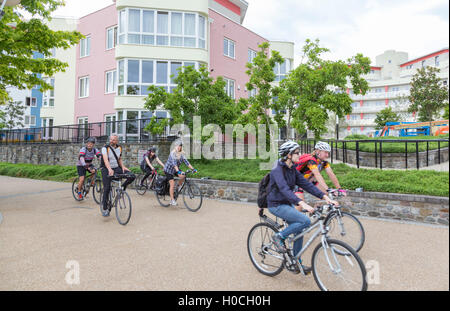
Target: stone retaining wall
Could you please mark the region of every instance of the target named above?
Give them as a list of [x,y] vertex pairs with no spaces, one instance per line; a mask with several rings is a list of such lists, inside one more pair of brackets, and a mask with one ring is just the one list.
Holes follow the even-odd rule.
[[[391,168],[402,169],[406,168],[405,153],[382,153],[382,168]],[[363,152],[359,151],[359,165],[363,167],[376,167],[375,160],[377,160],[377,167],[380,167],[380,154],[377,155],[377,159],[375,159],[375,152]],[[439,151],[437,150],[429,150],[428,155],[428,166],[439,164]],[[417,168],[417,161],[416,152],[408,153],[407,158],[407,169]],[[347,153],[345,162],[351,164],[357,165],[356,156],[356,150],[346,150]],[[445,147],[440,149],[440,163],[449,161],[449,148]],[[427,165],[427,152],[425,151],[419,153],[419,168],[426,167]],[[343,150],[338,148],[338,155],[337,159],[342,161],[343,157]],[[335,157],[336,153],[335,149],[333,149],[333,157]]]
[[[9,145],[0,145],[0,162],[41,164],[54,165],[71,166],[76,165],[78,158],[79,151],[83,144],[13,144]],[[162,161],[166,161],[170,152],[171,142],[150,142],[148,143],[126,143],[120,144],[123,149],[123,159],[125,166],[130,167],[136,166],[141,162],[143,152],[151,146],[158,146],[158,154]],[[98,145],[97,149],[104,145]]]
[[[344,209],[356,215],[407,221],[413,221],[425,223],[445,225],[448,226],[449,222],[449,198],[419,195],[387,193],[371,192],[362,192],[348,191],[348,196],[340,199],[340,203],[343,205]],[[254,183],[226,181],[198,179],[195,181],[202,191],[205,197],[210,198],[246,202],[255,202],[255,213],[256,209],[257,190],[258,184]],[[306,193],[306,201],[311,203],[316,202],[315,198]]]

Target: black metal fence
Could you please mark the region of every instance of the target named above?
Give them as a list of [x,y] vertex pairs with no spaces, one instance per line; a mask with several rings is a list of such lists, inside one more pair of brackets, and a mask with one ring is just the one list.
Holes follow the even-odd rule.
[[[438,164],[441,164],[441,148],[448,148],[449,139],[419,139],[415,140],[409,139],[381,139],[379,140],[320,140],[325,141],[331,146],[330,162],[332,163],[336,160],[340,160],[344,163],[349,163],[348,158],[348,151],[351,150],[356,152],[356,166],[360,168],[360,152],[373,152],[374,154],[374,167],[377,168],[383,169],[383,154],[392,153],[403,154],[405,168],[408,168],[408,158],[415,157],[416,168],[420,169],[419,144],[426,145],[425,149],[426,153],[426,166],[430,166],[429,156],[431,150],[437,150]],[[311,153],[314,149],[315,144],[319,140],[310,139],[300,140],[299,142],[301,150],[299,151],[302,153]],[[399,145],[396,146],[397,151],[383,151],[383,145],[391,147],[388,145],[393,143],[404,145],[404,150],[399,153]],[[367,149],[368,144],[373,144],[373,149],[369,151]],[[410,146],[410,150],[415,148],[414,152],[408,152],[408,146]],[[366,150],[361,150],[361,145],[364,144]],[[437,143],[437,147],[429,148],[432,143],[434,147]]]
[[[169,141],[177,137],[169,135],[169,130],[167,127],[162,134],[152,134],[144,129],[150,123],[151,119],[142,119],[92,123],[83,123],[71,125],[20,129],[0,130],[0,144],[17,144],[48,143],[60,144],[69,143],[83,143],[89,137],[95,137],[98,143],[106,142],[108,136],[114,133],[118,135],[121,142]],[[158,118],[155,122],[161,122],[163,118]]]

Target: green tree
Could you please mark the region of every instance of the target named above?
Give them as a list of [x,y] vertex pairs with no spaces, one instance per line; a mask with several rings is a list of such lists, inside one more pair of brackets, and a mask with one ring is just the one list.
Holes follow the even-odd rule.
[[269,128],[273,121],[267,112],[272,110],[276,111],[274,119],[280,126],[284,126],[283,113],[283,109],[280,104],[280,100],[272,100],[279,95],[280,89],[272,83],[277,79],[273,69],[277,63],[283,63],[284,61],[279,52],[272,50],[269,58],[269,43],[265,42],[259,45],[260,50],[251,63],[247,63],[246,67],[248,68],[246,72],[249,77],[249,81],[246,85],[248,91],[257,90],[257,94],[249,98],[241,98],[240,102],[248,111],[240,116],[237,122],[244,125],[251,124],[257,128],[258,124],[265,124],[267,137],[271,139],[271,135]]
[[335,61],[324,60],[321,55],[330,50],[319,46],[319,39],[313,42],[307,38],[303,51],[301,64],[289,74],[286,81],[281,86],[285,88],[285,92],[292,97],[295,104],[292,114],[292,126],[300,133],[304,133],[308,130],[311,130],[317,138],[328,130],[326,125],[332,113],[341,119],[347,114],[351,113],[352,109],[351,105],[352,100],[348,94],[343,91],[347,89],[347,81],[351,83],[355,94],[365,94],[368,89],[368,82],[360,75],[367,74],[370,70],[370,59],[360,54],[346,60],[346,62],[341,60]]
[[[210,124],[218,124],[224,132],[225,124],[231,124],[239,115],[242,110],[238,104],[231,98],[227,94],[225,90],[226,83],[222,77],[219,77],[215,80],[210,76],[206,66],[201,66],[198,71],[191,66],[178,69],[178,73],[174,79],[174,83],[178,85],[171,93],[167,93],[165,89],[161,87],[157,87],[153,85],[149,87],[150,93],[147,97],[144,105],[146,109],[153,111],[160,107],[170,111],[172,118],[169,125],[178,124],[184,124],[188,126],[192,134],[193,126],[193,116],[200,116],[203,125]],[[161,133],[167,123],[158,123],[153,119],[147,129],[153,133]]]
[[428,67],[418,69],[416,74],[413,76],[411,86],[409,100],[411,104],[408,109],[408,112],[417,112],[419,121],[425,122],[440,119],[442,111],[445,107],[448,107],[448,89],[441,81],[437,74],[441,71],[437,68],[428,66]]
[[444,109],[444,113],[442,117],[444,120],[448,120],[449,118],[449,104],[447,104],[447,105]]
[[24,126],[23,122],[24,118],[23,118],[25,107],[21,101],[14,101],[10,102],[3,107],[3,111],[0,111],[0,129],[4,128],[11,129]]
[[[78,32],[62,31],[53,31],[46,24],[46,20],[50,20],[50,14],[60,6],[65,4],[63,0],[22,0],[20,6],[24,10],[32,15],[31,19],[26,19],[9,7],[4,8],[5,13],[3,17],[0,21],[0,104],[5,104],[11,100],[6,89],[9,86],[16,87],[20,89],[30,89],[36,85],[41,85],[42,92],[51,89],[51,85],[47,83],[42,79],[38,77],[38,74],[49,77],[54,75],[57,72],[64,71],[68,64],[51,57],[51,49],[56,48],[61,48],[66,49],[73,45],[78,43],[83,36]],[[41,59],[33,59],[33,52],[38,52],[43,54],[47,58]]]
[[376,129],[379,130],[383,128],[385,126],[386,122],[395,122],[400,121],[400,117],[397,113],[392,110],[392,107],[388,107],[384,109],[383,109],[376,114],[375,122],[376,124]]

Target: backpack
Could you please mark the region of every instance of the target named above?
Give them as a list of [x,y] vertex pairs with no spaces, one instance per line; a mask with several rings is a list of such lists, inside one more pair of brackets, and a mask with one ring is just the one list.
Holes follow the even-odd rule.
[[258,185],[258,189],[257,204],[259,208],[267,208],[267,196],[270,190],[269,188],[268,190],[268,186],[270,182],[270,173],[267,173],[261,180]]
[[313,156],[310,154],[304,154],[300,156],[299,161],[295,163],[297,171],[301,171],[307,163],[311,160],[315,161],[317,164],[317,159]]
[[167,195],[169,192],[169,184],[168,184],[166,176],[164,176],[158,175],[156,179],[154,189],[157,194],[162,195]]
[[[267,208],[267,197],[271,190],[270,188],[269,190],[270,176],[270,172],[269,172],[262,178],[258,185],[258,189],[257,204],[259,208]],[[283,169],[283,174],[286,179],[285,171],[284,167]]]

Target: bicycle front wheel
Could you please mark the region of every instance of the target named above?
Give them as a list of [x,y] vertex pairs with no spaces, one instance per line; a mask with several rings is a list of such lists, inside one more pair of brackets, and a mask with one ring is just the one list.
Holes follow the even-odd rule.
[[97,204],[101,204],[102,200],[102,190],[103,192],[102,179],[97,177],[93,187],[93,196],[94,200]]
[[190,183],[186,183],[186,184],[183,190],[183,200],[186,207],[189,211],[194,212],[198,211],[201,207],[202,203],[202,194],[200,189],[196,184]]
[[342,217],[336,212],[329,216],[324,225],[329,227],[328,236],[332,239],[340,240],[346,243],[350,246],[357,252],[362,248],[365,241],[365,232],[363,227],[360,221],[353,215],[349,213],[345,212],[341,212]]
[[270,224],[264,223],[258,223],[250,230],[247,241],[247,249],[251,261],[257,270],[261,273],[268,276],[274,276],[279,274],[283,270],[285,259],[280,253],[278,253],[272,241],[272,236],[279,231]]
[[126,225],[129,221],[131,216],[132,208],[131,200],[127,192],[121,192],[121,194],[116,194],[120,197],[118,197],[115,205],[116,217],[118,221],[121,225]]
[[354,249],[347,244],[339,240],[326,239],[326,243],[320,243],[313,252],[312,259],[312,267],[314,279],[319,287],[322,291],[367,291],[366,271],[365,267],[361,259]]

